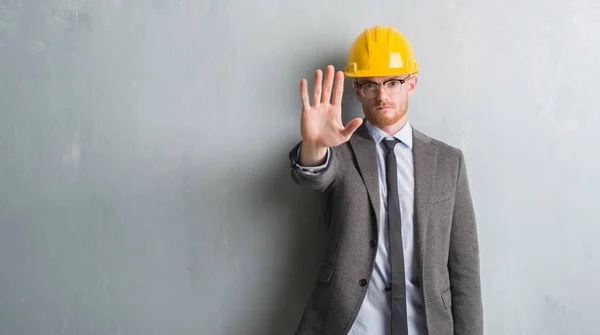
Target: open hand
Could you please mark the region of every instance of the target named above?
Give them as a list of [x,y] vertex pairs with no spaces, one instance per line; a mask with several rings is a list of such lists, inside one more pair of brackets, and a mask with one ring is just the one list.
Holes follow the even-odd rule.
[[341,105],[343,92],[344,76],[343,72],[339,71],[335,74],[335,87],[334,84],[334,67],[330,65],[326,68],[325,82],[322,85],[322,72],[320,69],[315,72],[315,81],[313,89],[313,101],[310,105],[306,79],[302,79],[300,84],[302,101],[301,134],[303,141],[303,145],[310,148],[315,152],[320,149],[337,146],[348,141],[350,137],[358,128],[362,123],[362,119],[358,118],[352,119],[345,127],[342,122],[341,111]]

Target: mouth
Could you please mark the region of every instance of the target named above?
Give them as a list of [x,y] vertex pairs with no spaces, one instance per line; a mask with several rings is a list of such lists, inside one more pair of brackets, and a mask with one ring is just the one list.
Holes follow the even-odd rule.
[[377,107],[376,110],[380,111],[383,110],[392,109],[392,107],[390,106],[379,106],[381,107]]

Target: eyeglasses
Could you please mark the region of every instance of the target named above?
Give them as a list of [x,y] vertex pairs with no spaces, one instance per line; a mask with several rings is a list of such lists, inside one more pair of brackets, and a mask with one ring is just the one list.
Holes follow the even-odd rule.
[[373,98],[378,95],[380,90],[380,86],[383,86],[385,91],[389,95],[393,95],[398,94],[402,91],[402,86],[411,76],[403,79],[396,79],[398,78],[388,80],[382,83],[369,82],[363,83],[355,83],[356,87],[360,90],[361,94],[366,98]]

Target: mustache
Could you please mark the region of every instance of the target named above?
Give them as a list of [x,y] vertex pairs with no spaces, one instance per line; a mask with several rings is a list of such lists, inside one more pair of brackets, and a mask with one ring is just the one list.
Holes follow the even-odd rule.
[[393,108],[395,107],[394,104],[384,103],[379,103],[381,104],[377,104],[373,107],[378,108]]

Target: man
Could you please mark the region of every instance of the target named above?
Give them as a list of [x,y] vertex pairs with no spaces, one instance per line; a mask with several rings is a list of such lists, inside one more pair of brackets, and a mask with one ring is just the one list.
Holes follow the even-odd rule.
[[483,334],[483,319],[477,230],[463,154],[460,150],[427,136],[411,126],[407,118],[408,100],[416,90],[419,68],[409,41],[394,28],[377,26],[366,30],[352,43],[345,75],[354,79],[354,91],[363,108],[365,119],[355,118],[344,127],[341,118],[341,108],[344,74],[328,65],[324,78],[321,70],[316,71],[311,105],[305,78],[300,83],[302,105],[301,128],[302,141],[291,150],[292,176],[295,182],[327,194],[328,247],[319,269],[318,278],[295,334],[443,335],[450,334],[473,335]]

